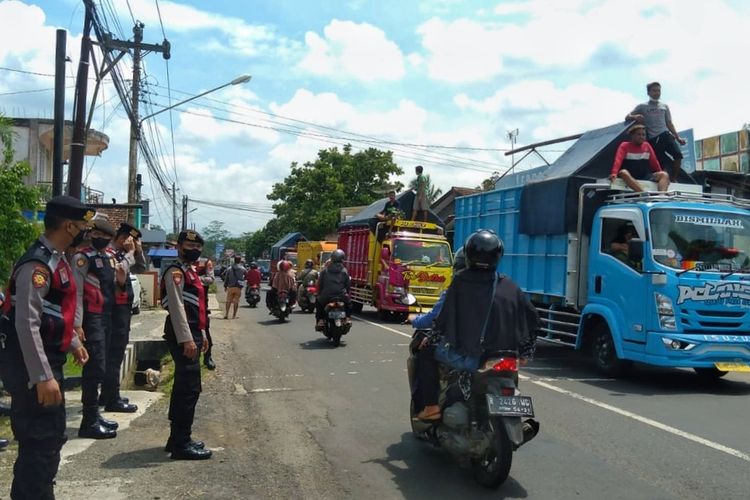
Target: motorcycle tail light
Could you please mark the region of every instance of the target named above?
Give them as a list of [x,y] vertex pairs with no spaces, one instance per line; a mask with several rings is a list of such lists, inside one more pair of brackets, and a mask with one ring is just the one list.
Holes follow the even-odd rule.
[[506,396],[514,396],[515,394],[515,388],[511,387],[505,387],[501,388],[501,395]]
[[316,294],[317,292],[317,288],[313,286],[307,288],[307,291],[312,294]]
[[514,372],[518,371],[517,358],[502,358],[496,361],[495,359],[492,369],[497,372],[510,371]]

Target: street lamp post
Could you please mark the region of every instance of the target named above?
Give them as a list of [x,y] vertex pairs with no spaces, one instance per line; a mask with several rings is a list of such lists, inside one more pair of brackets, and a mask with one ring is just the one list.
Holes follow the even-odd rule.
[[[246,74],[237,77],[231,81],[176,103],[140,119],[136,116],[133,118],[139,121],[136,122],[134,137],[131,138],[129,161],[128,186],[128,204],[134,204],[138,202],[136,194],[137,158],[137,150],[141,135],[141,127],[144,121],[157,115],[221,89],[233,85],[243,84],[251,80],[252,76]],[[131,222],[134,222],[134,210],[129,210],[130,213],[129,218]]]

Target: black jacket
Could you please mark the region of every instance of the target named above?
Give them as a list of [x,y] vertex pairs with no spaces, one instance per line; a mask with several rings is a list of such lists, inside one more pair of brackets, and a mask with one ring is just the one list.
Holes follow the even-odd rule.
[[342,298],[349,293],[350,285],[350,278],[346,269],[342,263],[335,262],[330,264],[321,271],[318,281],[319,290],[318,291],[318,301],[324,304],[333,299]]
[[499,275],[485,336],[484,345],[480,345],[481,331],[488,313],[493,280],[498,274],[468,269],[457,274],[447,291],[445,303],[435,322],[435,330],[441,332],[445,340],[462,354],[473,356],[481,356],[485,351],[506,350],[518,351],[522,357],[530,357],[533,353],[536,335],[539,325],[539,318],[535,309],[519,287],[507,276]]

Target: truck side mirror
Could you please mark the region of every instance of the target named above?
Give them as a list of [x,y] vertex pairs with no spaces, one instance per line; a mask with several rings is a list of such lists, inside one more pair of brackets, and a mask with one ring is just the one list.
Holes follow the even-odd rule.
[[639,263],[643,261],[644,253],[644,241],[640,239],[634,238],[629,241],[628,246],[628,258],[633,262]]

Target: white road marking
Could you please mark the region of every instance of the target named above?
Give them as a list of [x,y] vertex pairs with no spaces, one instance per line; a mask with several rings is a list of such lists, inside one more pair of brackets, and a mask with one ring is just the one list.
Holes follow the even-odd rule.
[[293,391],[296,389],[290,388],[282,387],[280,388],[261,388],[249,390],[248,393],[260,393],[281,392]]
[[352,375],[358,374],[360,372],[354,371],[349,371],[351,372],[347,372],[347,374]]
[[523,375],[518,375],[521,379],[550,390],[590,404],[642,423],[685,439],[705,446],[735,457],[750,463],[750,455],[744,453],[740,451],[687,432],[609,404],[594,399],[553,385],[541,380]]
[[352,316],[356,319],[371,325],[385,330],[411,339],[412,335],[405,333],[383,325],[373,322],[364,319],[358,316]]

